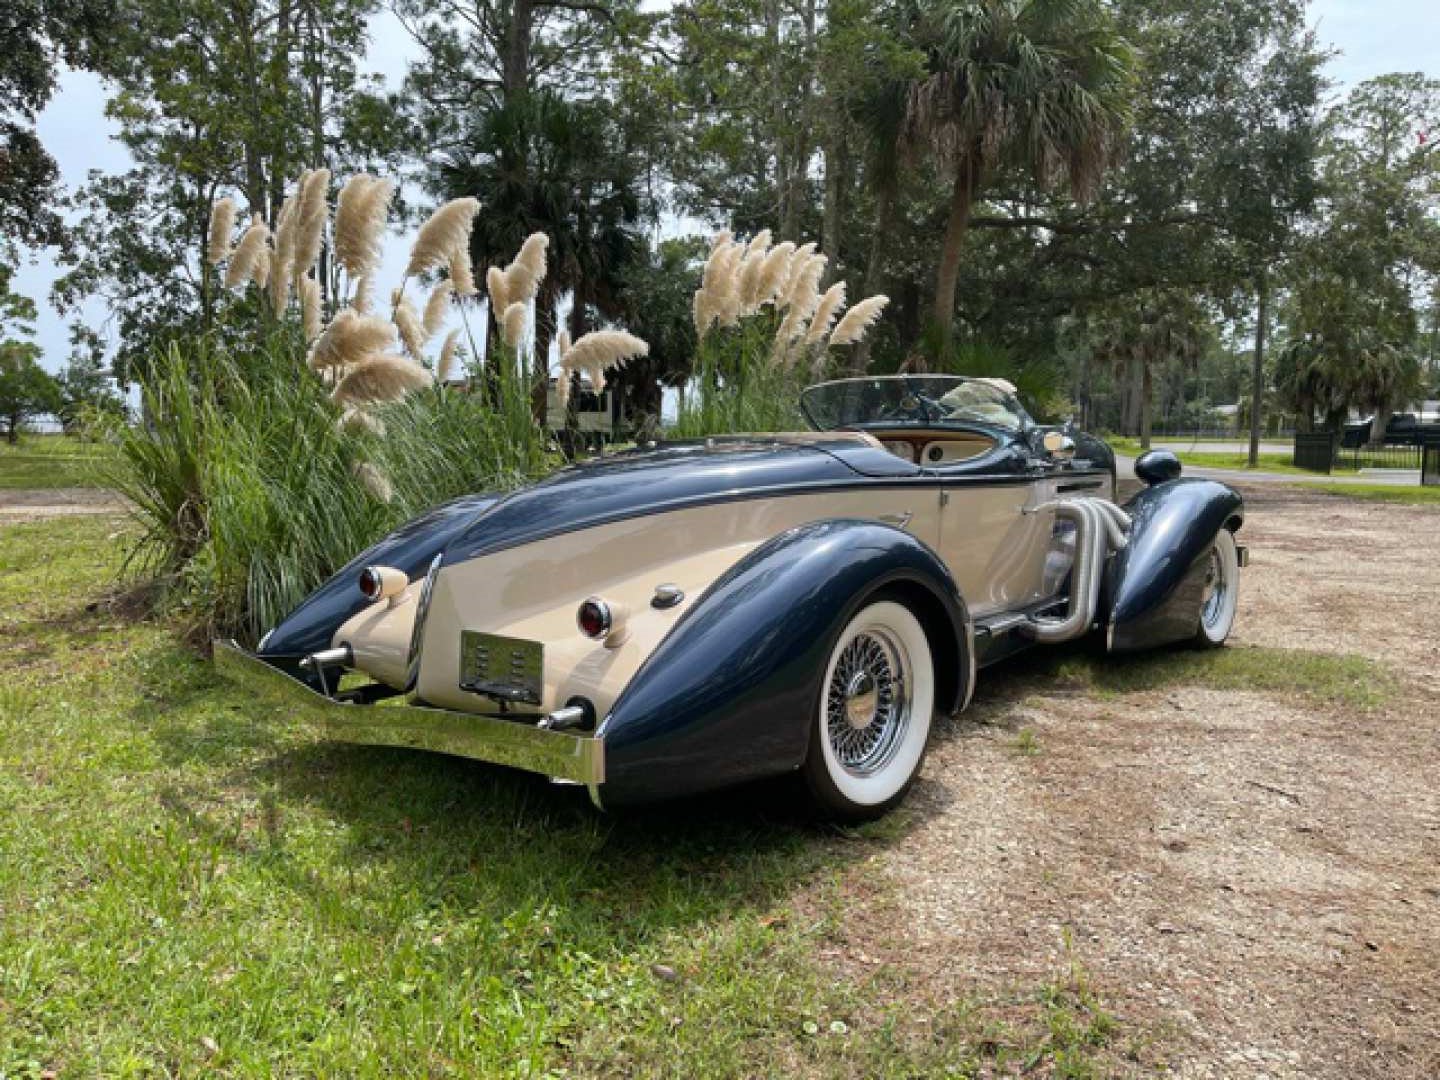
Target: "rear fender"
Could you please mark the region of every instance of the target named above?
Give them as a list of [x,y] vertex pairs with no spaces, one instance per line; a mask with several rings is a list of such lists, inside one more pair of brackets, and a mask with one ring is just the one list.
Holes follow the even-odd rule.
[[1146,488],[1123,507],[1133,519],[1128,543],[1109,564],[1103,608],[1108,614],[1107,640],[1110,651],[1133,651],[1191,639],[1198,631],[1207,557],[1216,536],[1224,528],[1239,529],[1245,511],[1241,496],[1227,485],[1204,479],[1175,479]]
[[828,520],[791,529],[756,549],[716,580],[637,671],[600,728],[606,745],[607,779],[599,794],[606,804],[646,801],[717,788],[795,769],[803,763],[830,648],[842,628],[867,598],[882,590],[899,592],[925,625],[934,652],[937,708],[952,712],[964,706],[973,682],[972,635],[966,606],[942,560],[922,542],[899,529],[871,521]]
[[499,495],[483,494],[460,498],[437,507],[410,521],[357,556],[305,600],[262,639],[257,655],[268,663],[299,676],[298,660],[310,654],[328,648],[337,629],[372,602],[358,588],[359,573],[367,565],[384,565],[404,571],[413,582],[423,578],[432,560],[481,515],[498,501]]

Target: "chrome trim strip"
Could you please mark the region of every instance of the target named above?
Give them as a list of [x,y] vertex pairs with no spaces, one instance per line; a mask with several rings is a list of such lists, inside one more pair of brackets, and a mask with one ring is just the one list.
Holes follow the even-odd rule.
[[221,675],[271,707],[316,724],[332,739],[361,744],[423,749],[507,766],[588,785],[594,798],[596,789],[605,780],[605,756],[602,738],[540,729],[527,723],[400,703],[361,705],[333,701],[226,640],[214,643],[214,666]]

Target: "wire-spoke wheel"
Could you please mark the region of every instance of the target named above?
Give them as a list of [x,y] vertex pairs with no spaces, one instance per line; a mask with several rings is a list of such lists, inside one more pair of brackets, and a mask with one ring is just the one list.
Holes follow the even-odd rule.
[[1226,641],[1233,625],[1238,599],[1239,569],[1238,549],[1233,535],[1229,529],[1221,529],[1207,556],[1198,628],[1195,639],[1196,644],[1202,647],[1218,647]]
[[907,607],[894,601],[880,600],[865,606],[843,629],[831,651],[812,732],[811,745],[804,772],[808,788],[823,809],[835,816],[857,821],[881,815],[901,799],[918,771],[928,740],[934,703],[933,659],[924,629]]

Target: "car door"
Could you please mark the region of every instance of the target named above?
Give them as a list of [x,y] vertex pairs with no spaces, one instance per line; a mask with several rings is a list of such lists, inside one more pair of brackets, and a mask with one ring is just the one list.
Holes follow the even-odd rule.
[[1022,437],[1005,437],[993,452],[962,463],[925,470],[937,481],[939,506],[938,552],[952,572],[974,616],[978,618],[998,612],[1024,607],[1040,598],[1044,567],[1053,524],[1053,514],[1037,510],[1055,496],[1056,480],[1037,464]]

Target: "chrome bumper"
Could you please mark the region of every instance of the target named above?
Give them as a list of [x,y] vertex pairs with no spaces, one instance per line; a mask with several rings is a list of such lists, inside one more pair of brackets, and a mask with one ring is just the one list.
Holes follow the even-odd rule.
[[324,696],[230,642],[215,641],[214,660],[218,673],[272,707],[317,724],[332,738],[353,743],[423,749],[526,770],[588,786],[593,794],[605,776],[604,745],[602,739],[486,716],[422,707],[398,702],[364,705],[343,703]]

